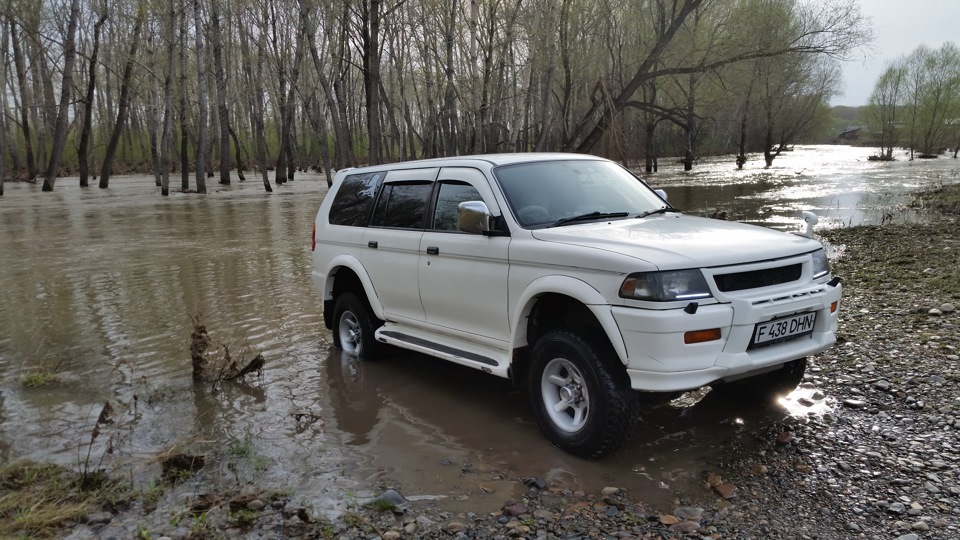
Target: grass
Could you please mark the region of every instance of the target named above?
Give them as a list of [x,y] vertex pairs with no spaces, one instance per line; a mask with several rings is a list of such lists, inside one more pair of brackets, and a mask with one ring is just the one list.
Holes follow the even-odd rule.
[[0,537],[51,537],[66,524],[78,520],[88,513],[106,508],[112,508],[126,496],[126,490],[117,482],[110,481],[104,476],[91,483],[89,475],[85,482],[82,475],[57,465],[23,462],[8,465],[0,469]]
[[933,188],[916,193],[913,198],[911,206],[922,209],[931,210],[940,214],[953,215],[960,215],[960,184],[942,184]]
[[52,370],[44,367],[41,367],[20,373],[19,379],[20,385],[29,388],[37,388],[59,383],[60,381],[59,375]]

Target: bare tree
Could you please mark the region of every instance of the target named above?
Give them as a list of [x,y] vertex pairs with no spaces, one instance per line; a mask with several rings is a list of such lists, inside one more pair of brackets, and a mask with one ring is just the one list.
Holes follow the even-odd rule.
[[176,43],[176,25],[177,17],[175,0],[168,0],[167,18],[165,27],[166,31],[166,41],[167,45],[163,92],[163,115],[161,131],[160,151],[161,196],[169,196],[169,180],[171,164],[170,155],[172,151],[173,97],[173,80]]
[[215,83],[218,116],[220,132],[220,164],[219,168],[220,176],[219,183],[227,185],[231,184],[230,175],[230,129],[229,110],[227,106],[227,79],[224,67],[223,58],[219,2],[215,0],[211,4],[211,43],[213,51]]
[[78,154],[79,183],[80,187],[88,187],[90,142],[92,127],[92,122],[96,99],[96,89],[98,68],[97,64],[99,54],[101,30],[107,19],[106,6],[102,6],[93,30],[93,45],[89,60],[87,88],[83,101],[84,105],[84,111],[79,141]]
[[37,171],[30,128],[29,110],[31,103],[31,93],[28,86],[26,67],[21,45],[22,41],[17,22],[8,11],[8,19],[10,34],[10,41],[15,70],[20,93],[20,122],[23,139],[26,163],[26,179],[33,182],[37,175]]
[[112,171],[114,157],[126,122],[130,103],[130,87],[133,68],[136,59],[142,29],[146,15],[145,5],[141,3],[136,6],[137,11],[131,36],[131,44],[130,51],[124,64],[116,119],[110,139],[106,149],[101,169],[101,174],[98,187],[104,189],[109,188],[109,178]]
[[202,10],[200,0],[194,0],[194,15],[197,74],[197,88],[198,116],[197,129],[198,133],[197,148],[195,159],[195,179],[198,193],[206,193],[205,163],[207,144],[208,99],[207,92],[205,47],[202,27]]
[[64,64],[61,93],[53,140],[53,146],[48,167],[46,173],[46,177],[42,187],[42,191],[52,191],[59,171],[61,158],[66,142],[69,109],[73,80],[73,72],[76,53],[76,33],[80,11],[79,0],[71,0],[68,30],[64,46]]
[[889,65],[877,81],[871,94],[865,113],[871,128],[870,132],[876,135],[879,148],[879,158],[886,160],[893,160],[893,147],[899,143],[902,119],[900,113],[903,107],[902,101],[906,92],[906,69],[902,61]]

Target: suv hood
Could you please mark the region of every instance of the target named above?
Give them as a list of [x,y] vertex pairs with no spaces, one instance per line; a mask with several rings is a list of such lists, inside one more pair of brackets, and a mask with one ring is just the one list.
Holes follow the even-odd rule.
[[819,242],[797,235],[777,231],[758,226],[678,214],[667,214],[662,216],[581,224],[533,230],[531,235],[538,240],[568,244],[618,253],[643,260],[663,270],[721,266],[788,257],[816,250],[822,246]]

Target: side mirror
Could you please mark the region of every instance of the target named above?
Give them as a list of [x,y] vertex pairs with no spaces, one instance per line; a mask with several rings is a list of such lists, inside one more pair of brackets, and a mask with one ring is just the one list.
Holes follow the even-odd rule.
[[491,230],[491,215],[485,203],[481,201],[466,201],[458,204],[458,229],[463,232],[478,234],[482,234]]
[[655,193],[659,196],[665,201],[668,199],[667,194],[664,189],[655,189]]

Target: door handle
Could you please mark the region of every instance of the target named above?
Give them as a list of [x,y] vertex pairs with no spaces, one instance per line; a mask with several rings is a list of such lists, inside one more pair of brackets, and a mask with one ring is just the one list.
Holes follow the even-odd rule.
[[439,253],[439,247],[433,246],[428,246],[426,250],[427,254],[434,255],[438,255]]
[[372,241],[368,241],[368,247],[376,249],[378,246],[378,242],[376,241],[370,240]]

